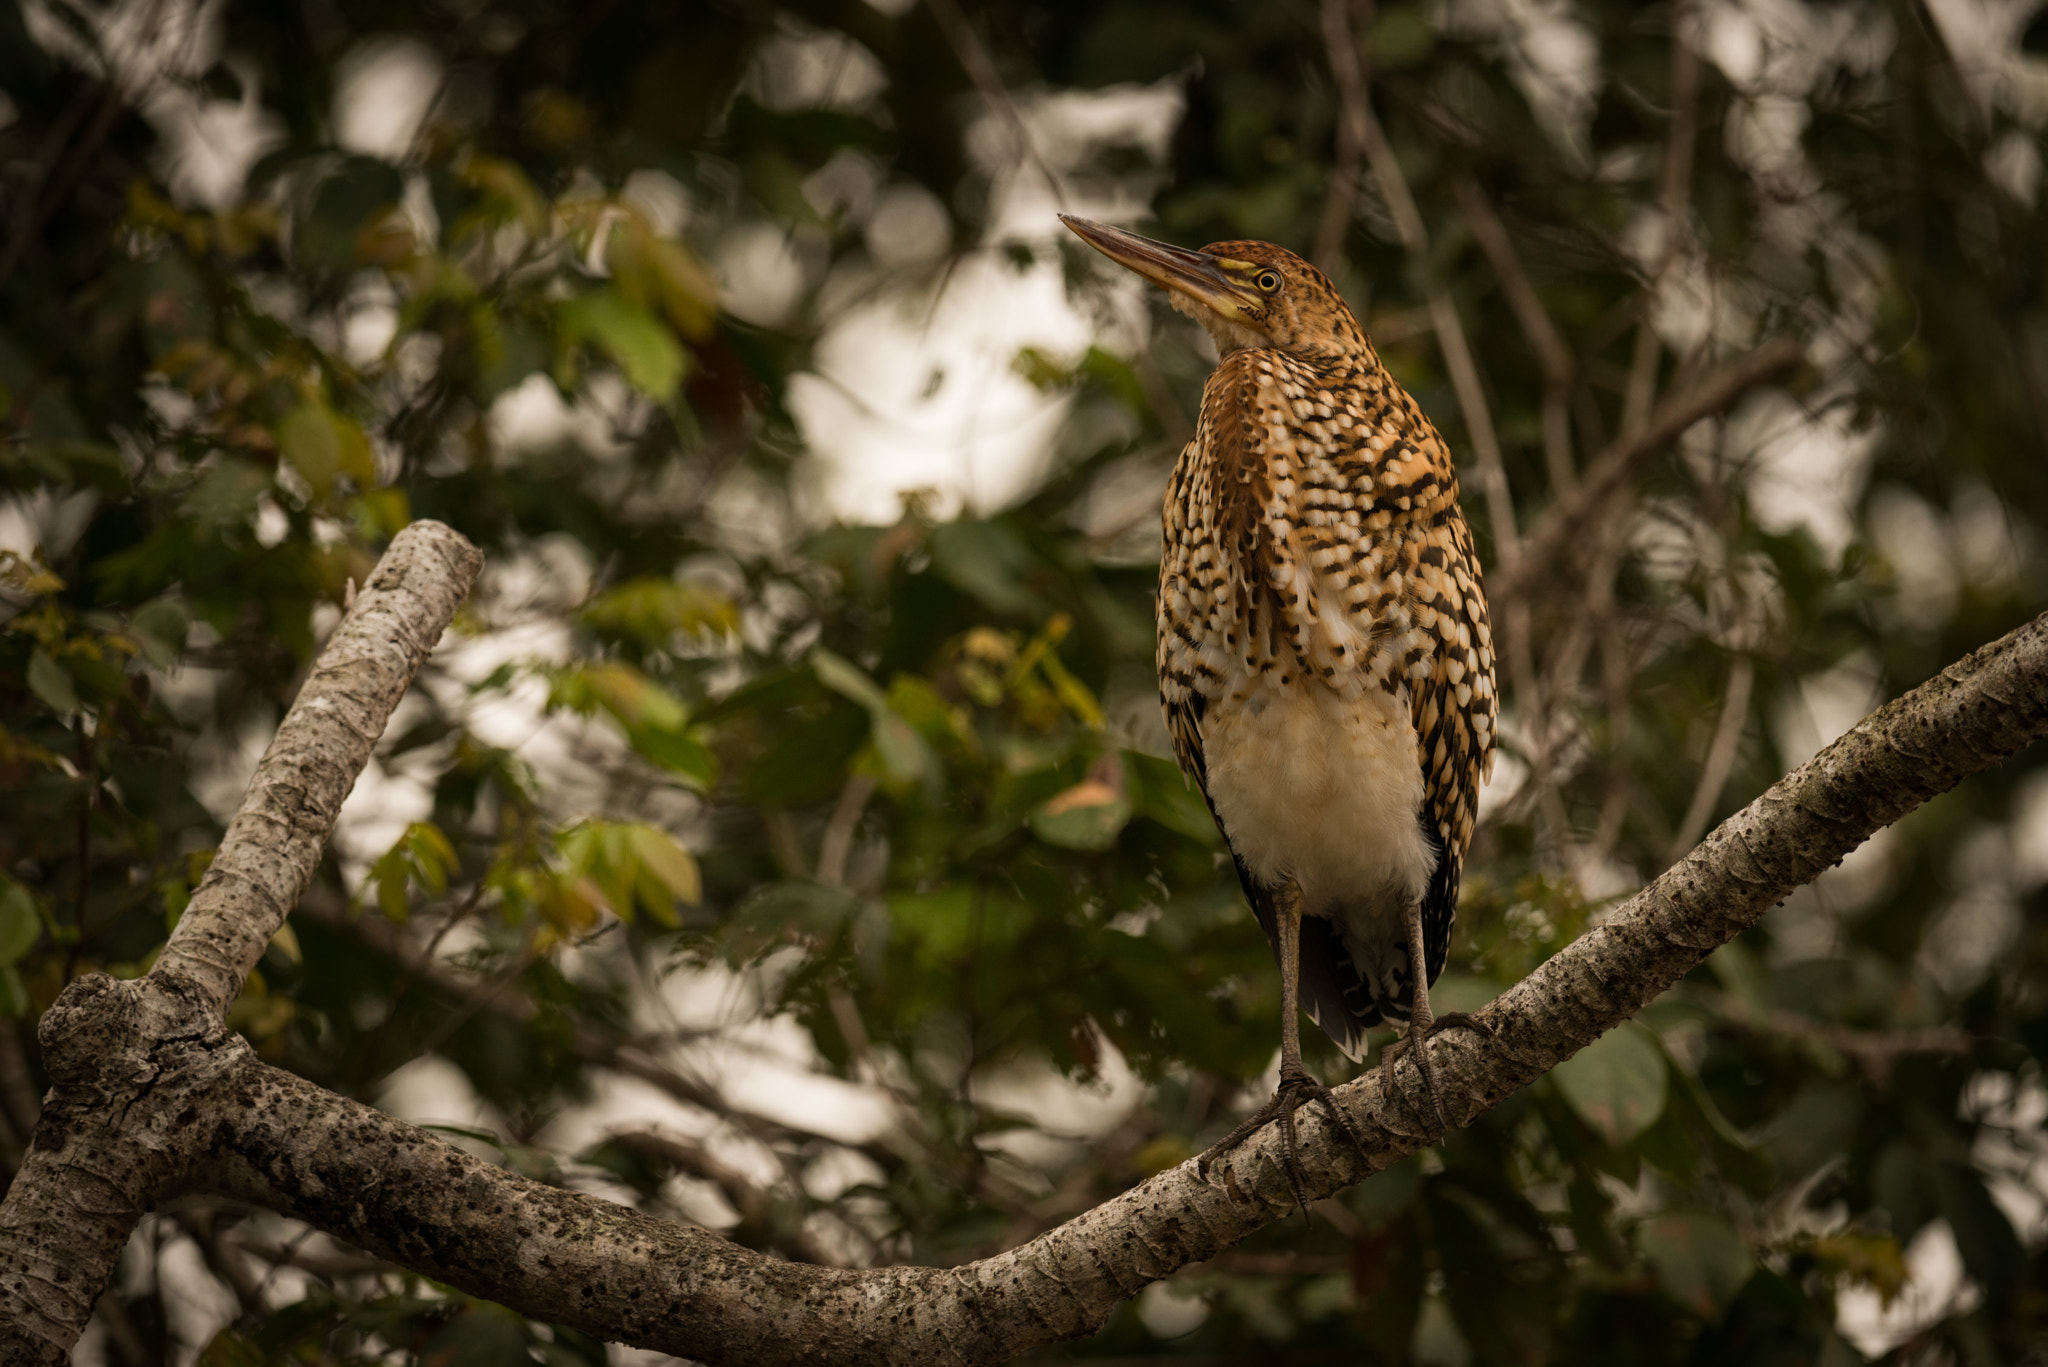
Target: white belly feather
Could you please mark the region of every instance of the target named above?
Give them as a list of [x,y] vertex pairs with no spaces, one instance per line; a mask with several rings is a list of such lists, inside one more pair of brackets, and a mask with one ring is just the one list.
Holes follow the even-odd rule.
[[1293,876],[1302,888],[1304,913],[1332,918],[1361,969],[1372,972],[1386,951],[1399,946],[1405,964],[1405,911],[1424,894],[1437,862],[1417,819],[1424,797],[1413,724],[1405,703],[1374,687],[1347,697],[1299,677],[1284,689],[1267,677],[1244,681],[1213,701],[1201,725],[1209,791],[1232,845],[1255,877],[1266,883]]

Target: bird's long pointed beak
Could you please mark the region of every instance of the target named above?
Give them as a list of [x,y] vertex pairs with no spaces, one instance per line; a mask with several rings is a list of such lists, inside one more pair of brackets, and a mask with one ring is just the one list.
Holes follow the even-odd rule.
[[1103,255],[1156,284],[1234,321],[1243,319],[1249,306],[1256,308],[1256,301],[1247,299],[1243,288],[1226,273],[1219,258],[1169,245],[1112,226],[1060,213],[1061,222]]

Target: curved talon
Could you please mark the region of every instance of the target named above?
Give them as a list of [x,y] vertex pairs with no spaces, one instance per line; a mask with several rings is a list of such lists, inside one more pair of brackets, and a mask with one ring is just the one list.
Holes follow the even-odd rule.
[[1306,1220],[1309,1216],[1305,1174],[1300,1161],[1294,1111],[1311,1100],[1321,1100],[1338,1127],[1360,1153],[1366,1153],[1363,1141],[1328,1087],[1304,1071],[1284,1072],[1272,1098],[1198,1159],[1197,1173],[1205,1178],[1212,1160],[1238,1146],[1267,1124],[1277,1120],[1283,1133],[1283,1159],[1290,1190]]
[[1388,1044],[1382,1052],[1382,1067],[1387,1067],[1413,1044],[1415,1061],[1431,1106],[1441,1129],[1448,1131],[1451,1127],[1443,1110],[1436,1089],[1433,1065],[1430,1060],[1427,1045],[1428,1038],[1448,1028],[1464,1028],[1472,1030],[1491,1040],[1496,1034],[1491,1026],[1466,1012],[1447,1012],[1426,1019],[1420,1030],[1411,1027],[1409,1034]]

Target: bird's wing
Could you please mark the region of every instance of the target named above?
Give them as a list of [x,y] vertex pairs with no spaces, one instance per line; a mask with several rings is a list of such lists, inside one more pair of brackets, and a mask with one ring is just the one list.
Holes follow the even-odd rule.
[[1441,973],[1456,909],[1460,868],[1474,832],[1479,791],[1492,769],[1497,710],[1490,624],[1468,526],[1453,501],[1450,516],[1430,529],[1417,550],[1412,612],[1417,630],[1434,645],[1426,655],[1427,671],[1411,687],[1410,700],[1424,782],[1425,811],[1420,815],[1426,837],[1439,853],[1438,865],[1422,905],[1429,982]]
[[1209,797],[1201,727],[1208,705],[1225,690],[1225,679],[1236,676],[1248,629],[1249,604],[1242,581],[1228,571],[1248,547],[1256,520],[1246,515],[1257,493],[1243,477],[1259,475],[1260,463],[1244,413],[1256,396],[1256,381],[1235,358],[1226,358],[1208,380],[1197,432],[1177,462],[1164,497],[1157,664],[1161,699],[1175,756],[1181,768]]

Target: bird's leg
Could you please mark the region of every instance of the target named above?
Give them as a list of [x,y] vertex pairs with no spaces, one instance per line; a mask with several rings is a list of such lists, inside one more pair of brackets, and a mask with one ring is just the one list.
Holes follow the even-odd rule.
[[1439,1100],[1427,1045],[1428,1037],[1440,1030],[1455,1027],[1470,1028],[1491,1038],[1493,1029],[1466,1012],[1448,1012],[1438,1016],[1431,1011],[1428,995],[1428,977],[1420,901],[1412,901],[1407,910],[1407,930],[1413,991],[1409,1028],[1405,1038],[1382,1052],[1382,1066],[1389,1065],[1403,1048],[1411,1048],[1429,1100],[1440,1126],[1446,1130],[1450,1128]]
[[1364,1152],[1364,1143],[1326,1085],[1306,1071],[1301,1060],[1299,1021],[1299,961],[1302,894],[1298,883],[1290,877],[1280,887],[1276,908],[1276,934],[1282,989],[1282,1035],[1279,1084],[1273,1097],[1200,1158],[1197,1171],[1205,1178],[1210,1163],[1276,1119],[1280,1123],[1284,1142],[1284,1160],[1290,1188],[1306,1218],[1308,1207],[1305,1176],[1299,1159],[1294,1112],[1309,1099],[1320,1100],[1353,1146]]

